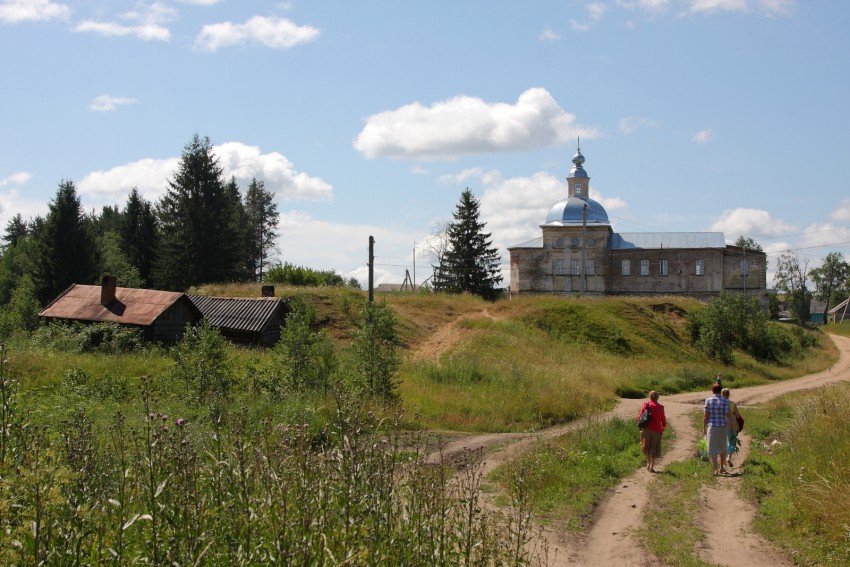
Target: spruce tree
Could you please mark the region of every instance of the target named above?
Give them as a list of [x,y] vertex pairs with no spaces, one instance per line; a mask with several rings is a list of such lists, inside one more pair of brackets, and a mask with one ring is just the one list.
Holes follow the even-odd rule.
[[59,186],[55,199],[49,205],[49,210],[42,229],[37,231],[39,244],[39,256],[37,280],[38,298],[44,302],[50,300],[74,283],[83,284],[94,284],[98,274],[99,257],[90,220],[84,213],[73,182],[64,180]]
[[250,228],[248,216],[235,177],[232,176],[225,186],[225,206],[227,217],[228,231],[232,235],[226,249],[222,251],[230,260],[230,266],[227,273],[227,279],[237,281],[245,280],[251,277],[252,273],[249,267],[249,238]]
[[213,153],[210,140],[196,134],[185,147],[178,168],[168,186],[166,193],[158,203],[157,210],[161,228],[154,269],[154,278],[158,287],[175,290],[183,290],[198,283],[227,281],[232,275],[235,259],[231,253],[233,240],[238,238],[232,227],[232,208],[226,192],[218,159]]
[[123,212],[119,229],[119,233],[121,237],[121,247],[129,262],[137,269],[143,285],[150,285],[157,239],[157,220],[152,204],[140,196],[138,189],[134,187],[131,191]]
[[265,189],[264,182],[254,178],[248,188],[245,200],[245,209],[249,225],[248,248],[248,264],[255,280],[262,281],[271,251],[274,247],[277,236],[277,227],[279,216],[276,205],[273,200],[273,194]]
[[497,286],[502,280],[500,273],[500,257],[496,248],[492,247],[491,234],[482,232],[486,224],[479,221],[479,202],[468,188],[462,194],[451,222],[447,228],[448,247],[439,265],[435,266],[434,285],[435,290],[456,293],[467,292],[492,301],[498,296]]

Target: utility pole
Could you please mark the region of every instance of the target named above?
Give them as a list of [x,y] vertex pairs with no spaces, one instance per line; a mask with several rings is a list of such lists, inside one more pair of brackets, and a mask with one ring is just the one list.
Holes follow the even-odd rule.
[[372,304],[374,297],[374,282],[373,278],[374,274],[374,245],[375,241],[373,236],[369,235],[368,263],[368,301]]

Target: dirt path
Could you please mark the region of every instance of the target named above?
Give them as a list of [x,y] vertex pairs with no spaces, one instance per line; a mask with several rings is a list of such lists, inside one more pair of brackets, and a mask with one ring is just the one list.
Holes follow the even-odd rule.
[[[634,532],[640,525],[641,513],[648,501],[648,487],[653,475],[642,468],[619,484],[599,506],[594,524],[585,535],[574,537],[549,530],[543,532],[548,544],[550,565],[561,565],[644,567],[664,564],[644,551],[634,539]],[[734,475],[718,479],[718,486],[707,490],[701,495],[709,510],[724,510],[724,522],[705,524],[708,546],[697,551],[704,560],[721,565],[747,565],[751,567],[786,567],[794,564],[751,530],[755,509],[738,497],[737,489],[740,479]],[[743,411],[785,393],[818,387],[834,382],[850,380],[850,338],[831,335],[840,353],[840,361],[826,371],[787,381],[733,390],[733,397]],[[488,472],[520,453],[536,439],[556,436],[587,423],[587,419],[533,434],[485,434],[455,439],[444,447],[441,455],[448,458],[462,450],[483,448],[487,454],[484,470]],[[677,427],[677,438],[672,446],[667,445],[657,470],[663,470],[665,463],[687,459],[692,455],[701,433],[689,426],[693,413],[702,411],[702,403],[709,393],[699,392],[662,397],[668,421]],[[643,401],[622,399],[615,408],[600,417],[634,418]],[[449,330],[431,345],[427,356],[437,356],[451,346]],[[744,448],[737,458],[736,466],[740,467],[749,449],[749,439],[745,431],[741,436]]]

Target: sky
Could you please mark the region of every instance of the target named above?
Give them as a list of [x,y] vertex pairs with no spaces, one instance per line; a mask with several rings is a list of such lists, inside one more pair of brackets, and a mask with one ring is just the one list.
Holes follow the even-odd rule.
[[367,281],[368,237],[375,237],[375,283],[402,283],[406,272],[420,285],[432,273],[434,235],[451,217],[466,187],[480,200],[481,220],[500,252],[508,285],[508,247],[537,237],[550,207],[567,196],[566,181],[579,136],[593,198],[602,203],[616,232],[720,231],[730,244],[742,235],[755,239],[767,251],[770,271],[779,253],[790,249],[804,266],[815,268],[830,251],[850,257],[850,2],[779,0],[651,0],[563,1],[450,0],[408,1],[119,0],[0,0],[0,225],[19,212],[25,219],[44,214],[61,181],[73,180],[86,211],[124,204],[133,186],[154,203],[163,195],[185,146],[195,134],[209,138],[227,179],[234,175],[243,191],[254,177],[274,193],[280,216],[276,259]]

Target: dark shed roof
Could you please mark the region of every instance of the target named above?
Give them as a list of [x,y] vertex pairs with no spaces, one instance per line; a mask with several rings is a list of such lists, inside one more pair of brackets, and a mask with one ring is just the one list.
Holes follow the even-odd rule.
[[121,287],[115,288],[115,298],[104,305],[101,301],[102,286],[73,284],[64,292],[50,303],[40,313],[41,317],[88,321],[111,321],[130,325],[149,326],[172,305],[181,300],[186,302],[191,310],[198,311],[185,297],[184,293]]
[[186,295],[200,311],[211,326],[226,329],[250,332],[260,332],[279,312],[281,320],[289,310],[288,300],[272,297],[250,298],[229,298]]

